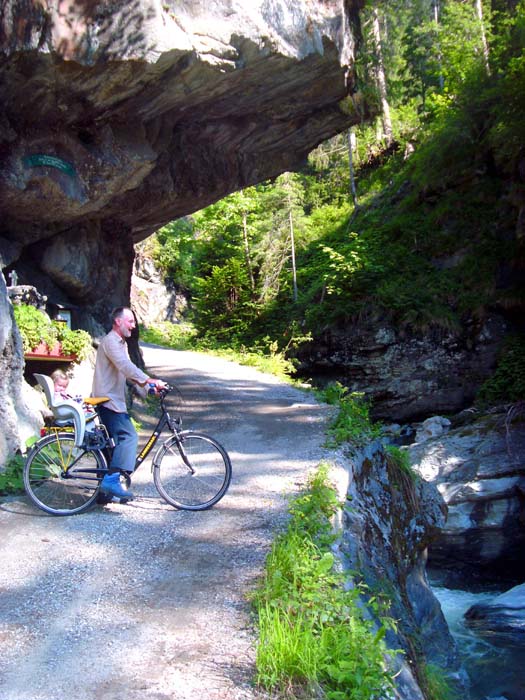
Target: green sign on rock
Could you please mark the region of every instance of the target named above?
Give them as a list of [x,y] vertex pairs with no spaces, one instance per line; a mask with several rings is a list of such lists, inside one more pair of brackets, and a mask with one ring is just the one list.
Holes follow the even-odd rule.
[[76,176],[76,173],[73,165],[67,161],[55,156],[43,154],[32,154],[23,158],[23,162],[26,167],[53,167],[63,172],[72,177]]

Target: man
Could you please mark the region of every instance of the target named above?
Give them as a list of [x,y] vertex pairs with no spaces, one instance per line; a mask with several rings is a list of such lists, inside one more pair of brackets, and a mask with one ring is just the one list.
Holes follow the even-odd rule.
[[138,436],[127,412],[125,393],[127,379],[141,386],[152,384],[157,391],[167,386],[164,381],[151,378],[130,360],[126,342],[136,325],[133,312],[128,307],[118,307],[112,311],[112,330],[102,339],[97,352],[92,391],[92,396],[107,396],[110,400],[98,408],[99,416],[115,443],[112,459],[109,466],[110,472],[101,481],[101,491],[108,496],[132,500],[134,495],[122,487],[118,470],[122,469],[131,473],[134,469],[138,443]]

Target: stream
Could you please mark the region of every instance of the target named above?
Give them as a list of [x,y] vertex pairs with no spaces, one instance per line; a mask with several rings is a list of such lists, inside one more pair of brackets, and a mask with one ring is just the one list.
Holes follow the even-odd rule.
[[438,583],[434,584],[430,578],[433,591],[440,604],[451,633],[456,641],[463,665],[470,679],[470,700],[502,700],[525,700],[525,651],[523,647],[497,646],[484,639],[466,626],[463,615],[471,606],[494,597],[506,589],[497,590],[493,588],[480,591],[472,591],[447,588]]

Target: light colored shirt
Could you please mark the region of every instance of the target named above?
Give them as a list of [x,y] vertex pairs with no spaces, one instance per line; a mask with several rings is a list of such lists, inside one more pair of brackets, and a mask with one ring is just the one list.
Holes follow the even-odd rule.
[[125,388],[127,379],[139,384],[144,384],[149,377],[130,360],[126,342],[112,329],[101,341],[97,351],[92,390],[92,396],[107,396],[110,400],[102,405],[118,413],[126,413]]

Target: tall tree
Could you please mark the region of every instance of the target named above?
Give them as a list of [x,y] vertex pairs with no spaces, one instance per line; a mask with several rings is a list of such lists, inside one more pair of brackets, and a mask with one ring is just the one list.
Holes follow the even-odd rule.
[[380,18],[377,6],[375,4],[372,9],[372,32],[374,40],[375,54],[375,72],[381,107],[383,134],[386,145],[390,146],[393,140],[392,123],[390,113],[390,107],[387,94],[387,83],[384,64],[381,31]]

